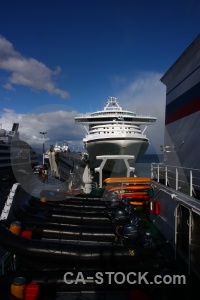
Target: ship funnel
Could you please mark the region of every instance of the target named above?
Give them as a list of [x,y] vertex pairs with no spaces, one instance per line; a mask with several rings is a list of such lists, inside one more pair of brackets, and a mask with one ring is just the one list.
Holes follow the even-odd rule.
[[12,131],[13,131],[17,132],[19,127],[19,123],[13,123]]

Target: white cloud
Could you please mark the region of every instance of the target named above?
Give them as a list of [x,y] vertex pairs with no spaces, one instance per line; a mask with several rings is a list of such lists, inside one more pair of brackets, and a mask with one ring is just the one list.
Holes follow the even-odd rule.
[[[85,131],[83,127],[75,123],[74,117],[81,113],[71,109],[56,106],[57,108],[49,106],[44,108],[46,109],[38,107],[34,112],[27,114],[17,114],[13,111],[5,108],[0,121],[5,129],[10,130],[13,122],[18,122],[19,124],[20,137],[31,145],[41,146],[42,140],[42,136],[38,133],[41,131],[47,131],[46,137],[46,146],[56,142],[65,140],[70,141],[82,149],[83,145],[82,140],[85,135]],[[132,110],[139,114],[148,115],[157,117],[156,124],[148,126],[146,133],[147,136],[150,140],[150,149],[153,149],[160,153],[160,145],[163,144],[164,136],[165,104],[165,86],[160,81],[162,74],[157,73],[143,72],[138,75],[137,78],[132,79],[129,84],[114,96],[118,97],[123,108]],[[43,113],[40,111],[46,111]],[[96,110],[95,107],[92,109]]]
[[7,40],[3,37],[0,36],[0,68],[6,71],[11,73],[11,76],[7,78],[6,82],[3,87],[10,90],[14,90],[14,85],[20,85],[25,86],[37,91],[44,90],[50,94],[57,95],[64,99],[68,98],[69,96],[68,92],[60,89],[56,87],[53,81],[53,77],[57,75],[61,72],[61,68],[57,66],[54,71],[50,69],[44,64],[40,62],[33,58],[27,58],[22,55],[14,49],[13,45]]
[[150,139],[151,149],[154,148],[159,154],[160,145],[163,144],[164,138],[165,116],[165,98],[166,100],[165,91],[165,86],[159,81],[163,74],[158,73],[154,72],[140,72],[136,78],[132,79],[130,83],[123,89],[118,94],[120,101],[124,108],[132,110],[141,115],[148,115],[152,116],[157,117],[156,124],[148,126],[146,133],[147,137]]
[[76,149],[79,147],[82,151],[83,147],[82,139],[83,139],[85,132],[82,126],[76,125],[74,119],[78,112],[74,111],[69,111],[59,110],[52,112],[40,113],[18,114],[15,111],[7,109],[4,109],[0,121],[2,124],[2,128],[7,130],[11,130],[13,122],[19,123],[20,138],[25,141],[30,145],[37,148],[41,148],[43,137],[39,132],[46,131],[45,140],[46,149],[48,149],[51,144],[65,140],[74,144]]
[[12,83],[7,82],[7,83],[2,86],[5,88],[5,89],[15,91],[16,89],[10,84]]

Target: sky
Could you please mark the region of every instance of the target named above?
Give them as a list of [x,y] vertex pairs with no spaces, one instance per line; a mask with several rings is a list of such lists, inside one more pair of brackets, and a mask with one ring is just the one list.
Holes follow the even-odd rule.
[[82,140],[86,132],[82,126],[75,124],[74,117],[80,114],[101,110],[110,96],[117,97],[123,108],[132,110],[138,114],[156,116],[157,120],[156,124],[148,127],[146,131],[147,136],[150,140],[149,152],[154,151],[158,153],[164,137],[165,101],[166,86],[159,80],[171,66],[199,34],[200,22],[200,4],[198,0],[183,1],[144,0],[7,0],[0,3],[0,122],[3,129],[10,130],[14,121],[19,123],[20,137],[34,147],[42,148],[43,136],[39,133],[45,130],[45,147],[66,140],[70,145],[82,151],[83,147]]

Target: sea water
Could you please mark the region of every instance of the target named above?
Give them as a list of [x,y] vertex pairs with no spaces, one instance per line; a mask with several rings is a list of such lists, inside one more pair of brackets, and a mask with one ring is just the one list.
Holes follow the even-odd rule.
[[163,161],[163,155],[161,154],[147,154],[143,156],[138,163],[135,164],[135,175],[138,177],[150,177],[151,173],[151,164],[154,163],[162,163]]

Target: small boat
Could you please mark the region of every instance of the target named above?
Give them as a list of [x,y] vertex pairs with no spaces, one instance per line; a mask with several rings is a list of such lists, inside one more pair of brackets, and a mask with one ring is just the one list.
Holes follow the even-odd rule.
[[103,182],[108,183],[106,184],[119,183],[145,183],[150,182],[150,178],[148,177],[114,177],[110,178],[106,178]]
[[150,185],[145,185],[145,184],[143,185],[123,185],[119,186],[109,187],[106,189],[110,192],[112,191],[123,190],[135,190],[133,191],[142,190],[150,189]]
[[150,197],[147,193],[147,192],[122,192],[122,194],[119,190],[118,197],[121,199],[125,198],[138,199],[149,199]]
[[134,200],[129,202],[131,203],[129,204],[136,206],[145,206],[149,205],[149,200],[138,201],[137,198],[134,202]]

